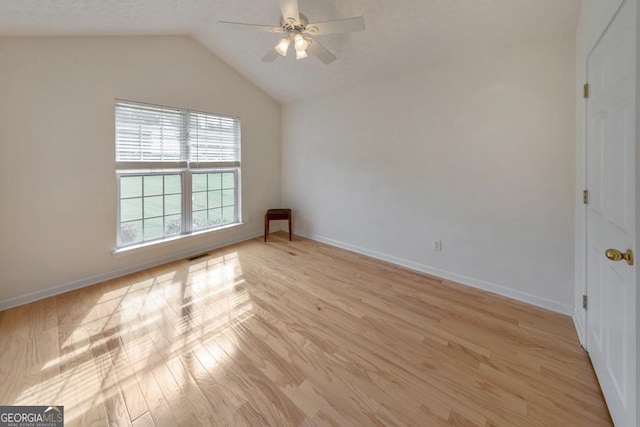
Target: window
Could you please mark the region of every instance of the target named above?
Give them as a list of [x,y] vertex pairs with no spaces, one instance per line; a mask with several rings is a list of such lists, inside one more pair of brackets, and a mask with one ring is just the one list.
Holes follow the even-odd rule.
[[118,191],[118,227],[117,244],[119,248],[180,235],[187,235],[198,231],[214,229],[239,222],[240,126],[239,118],[118,100],[115,107],[116,117],[116,160]]

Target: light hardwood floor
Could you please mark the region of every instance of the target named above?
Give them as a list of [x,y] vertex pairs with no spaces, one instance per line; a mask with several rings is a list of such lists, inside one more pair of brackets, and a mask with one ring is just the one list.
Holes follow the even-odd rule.
[[155,426],[242,425],[261,426],[448,425],[571,426],[612,425],[586,353],[580,348],[571,318],[298,237],[289,243],[285,234],[277,233],[265,245],[260,238],[216,251],[193,261],[184,260],[12,309],[0,313],[0,404],[65,405],[66,426],[116,425]]

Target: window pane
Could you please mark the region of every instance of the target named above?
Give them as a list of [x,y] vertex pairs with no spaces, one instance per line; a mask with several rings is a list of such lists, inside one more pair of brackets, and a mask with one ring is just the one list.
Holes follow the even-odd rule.
[[130,222],[120,223],[120,241],[122,245],[137,243],[142,241],[142,221],[134,221]]
[[207,210],[203,210],[205,211],[193,212],[193,223],[192,228],[195,230],[199,230],[207,228],[208,219],[207,218]]
[[[203,173],[193,174],[192,215],[192,224],[193,230],[212,229],[225,225],[231,224],[237,221],[237,205],[236,194],[236,171],[224,171],[210,171]],[[206,184],[207,191],[196,191],[195,188],[204,188]],[[203,176],[206,177],[206,183],[201,182]]]
[[163,237],[164,233],[163,232],[164,222],[162,217],[159,218],[147,219],[144,220],[144,241],[156,239]]
[[144,195],[146,196],[159,195],[163,193],[163,176],[159,175],[154,176],[144,176]]
[[219,191],[209,191],[208,194],[208,206],[210,209],[213,208],[217,208],[222,206],[221,201],[221,191],[217,190]]
[[169,195],[164,197],[165,205],[164,207],[165,211],[165,215],[170,215],[180,213],[182,209],[181,205],[182,201],[181,195],[177,194],[178,195]]
[[228,208],[223,208],[223,222],[224,224],[233,223],[235,220],[235,208],[233,207],[226,207]]
[[182,233],[182,219],[181,215],[174,215],[165,217],[165,228],[164,232],[166,236],[176,235]]
[[207,178],[206,174],[193,174],[192,177],[192,191],[196,192],[197,191],[206,191],[207,189]]
[[222,209],[210,209],[208,214],[209,218],[209,225],[210,227],[217,226],[221,225],[222,219]]
[[[137,184],[139,192],[144,193],[144,197],[129,198],[120,200],[119,246],[124,246],[162,238],[166,236],[181,234],[183,232],[182,225],[182,200],[181,187],[182,177],[179,173],[169,175],[125,176],[121,177],[121,194],[123,187],[123,182],[130,194],[135,194],[133,189]],[[165,188],[170,194],[165,195]],[[156,195],[152,193],[160,193]]]
[[235,186],[235,180],[234,173],[224,173],[223,176],[222,181],[222,185],[224,189],[234,188]]
[[193,211],[207,209],[207,194],[208,193],[204,192],[193,193]]
[[142,177],[138,176],[132,177],[120,177],[120,194],[121,198],[142,197]]
[[222,197],[222,202],[223,206],[227,206],[234,205],[235,197],[235,190],[231,189],[232,190],[223,190]]
[[144,218],[147,218],[163,216],[163,196],[156,196],[152,197],[144,197]]
[[121,200],[120,205],[120,222],[142,219],[142,198],[135,198],[133,199],[127,199]]
[[221,188],[221,174],[219,173],[209,173],[208,176],[208,189],[211,190],[216,190]]
[[166,175],[164,178],[164,194],[176,194],[182,192],[181,185],[181,175]]

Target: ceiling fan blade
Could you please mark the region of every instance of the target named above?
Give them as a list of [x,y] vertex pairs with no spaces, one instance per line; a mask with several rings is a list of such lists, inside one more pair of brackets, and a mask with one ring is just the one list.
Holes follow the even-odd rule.
[[273,48],[271,48],[262,59],[262,62],[272,62],[274,61],[280,56],[277,51]]
[[298,4],[297,0],[279,0],[280,7],[283,17],[285,21],[292,18],[296,24],[299,23],[299,11]]
[[284,31],[279,27],[260,25],[240,23],[223,21],[218,21],[218,23],[227,28],[236,30],[240,30],[256,32],[283,33]]
[[365,22],[363,17],[355,17],[353,18],[316,23],[311,23],[307,25],[305,31],[312,35],[321,35],[339,33],[362,31],[365,30]]
[[338,58],[334,55],[322,45],[314,39],[310,37],[305,37],[309,43],[309,44],[306,50],[313,55],[320,59],[323,63],[327,65],[335,61]]

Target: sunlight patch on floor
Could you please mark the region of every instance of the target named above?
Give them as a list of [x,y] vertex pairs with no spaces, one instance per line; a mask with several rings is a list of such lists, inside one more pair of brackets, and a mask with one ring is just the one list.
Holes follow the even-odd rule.
[[[149,381],[149,374],[160,384],[175,382],[180,388],[187,387],[197,375],[202,375],[202,367],[209,376],[218,367],[231,362],[237,351],[236,327],[254,316],[254,307],[244,279],[238,253],[232,253],[203,259],[188,265],[174,264],[172,268],[153,275],[144,272],[107,282],[101,295],[86,292],[80,302],[93,301],[75,327],[61,343],[59,355],[45,362],[35,371],[33,385],[21,391],[13,404],[33,404],[37,401],[65,405],[65,419],[70,422],[79,420],[86,413],[100,407],[106,402],[118,398],[119,389],[109,385],[114,383],[138,385],[140,381]],[[166,399],[179,398],[175,391],[164,395]],[[73,315],[66,321],[73,322]]]

